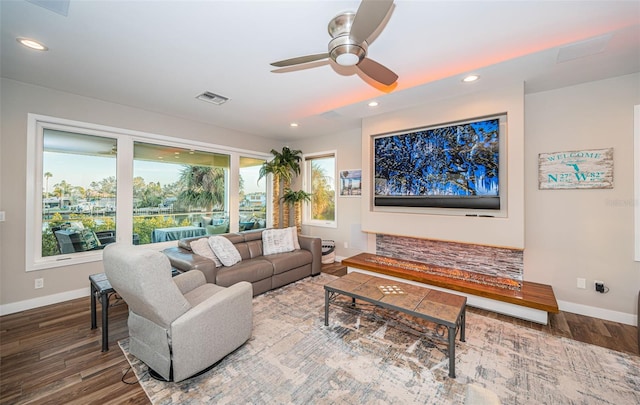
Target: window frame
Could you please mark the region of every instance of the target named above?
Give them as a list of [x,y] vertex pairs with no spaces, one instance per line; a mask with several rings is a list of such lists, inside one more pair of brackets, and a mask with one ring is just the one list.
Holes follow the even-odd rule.
[[337,197],[338,191],[337,179],[338,155],[337,150],[330,150],[328,151],[317,152],[304,154],[302,158],[303,164],[303,190],[308,193],[312,194],[311,167],[311,162],[315,159],[330,157],[333,157],[334,161],[333,181],[334,197],[334,220],[316,220],[311,217],[312,213],[310,201],[303,204],[303,225],[331,228],[338,228],[338,210]]
[[[133,216],[133,189],[132,185],[134,160],[134,142],[143,142],[166,146],[197,149],[208,152],[226,154],[230,156],[229,178],[227,180],[227,190],[231,227],[230,232],[238,232],[238,222],[232,220],[239,218],[239,208],[237,202],[239,190],[239,155],[268,160],[270,154],[233,148],[192,140],[155,134],[37,114],[29,113],[27,119],[26,199],[25,244],[25,268],[27,272],[98,261],[102,261],[102,254],[100,250],[95,251],[79,252],[42,257],[42,193],[43,181],[42,177],[43,165],[43,132],[45,128],[56,129],[76,133],[113,138],[117,141],[116,173],[117,186],[116,191],[116,242],[132,244]],[[150,248],[158,250],[177,245],[176,241],[165,242],[143,245],[139,248]],[[270,189],[267,188],[267,219],[272,211]],[[269,221],[266,226],[272,226]]]

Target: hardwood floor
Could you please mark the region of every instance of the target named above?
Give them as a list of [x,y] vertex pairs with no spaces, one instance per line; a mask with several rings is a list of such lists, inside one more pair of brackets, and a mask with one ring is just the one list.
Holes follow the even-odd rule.
[[[560,336],[611,349],[638,355],[638,347],[637,328],[633,326],[561,311],[557,314],[550,314],[548,325],[542,325],[481,309],[468,307],[468,311],[521,326],[545,332],[551,335]],[[323,265],[323,272],[340,276],[346,274],[346,268],[340,263],[335,263],[331,265]]]
[[[101,353],[101,329],[90,330],[90,299],[86,297],[58,304],[0,317],[0,404],[150,404],[149,400],[132,373],[128,372],[129,366],[116,342],[127,336],[127,307],[123,304],[110,308],[109,327],[109,352]],[[563,312],[551,316],[549,325],[540,325],[469,307],[469,311],[548,333],[638,355],[637,334],[636,327]],[[339,263],[323,266],[323,272],[340,276],[346,274],[346,268]],[[121,381],[122,377],[132,385],[126,384]]]
[[121,380],[129,365],[118,346],[117,341],[127,336],[127,306],[122,304],[111,307],[109,317],[110,351],[101,353],[101,329],[90,330],[90,298],[86,297],[62,303],[0,317],[0,404],[150,404],[149,400],[131,372],[126,375],[126,380],[135,383],[131,385],[124,384]]

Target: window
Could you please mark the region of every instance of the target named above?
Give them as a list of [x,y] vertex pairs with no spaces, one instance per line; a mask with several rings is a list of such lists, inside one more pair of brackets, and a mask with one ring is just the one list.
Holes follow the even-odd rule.
[[33,212],[26,220],[26,255],[27,271],[101,260],[101,249],[114,241],[144,245],[157,244],[159,249],[175,243],[181,237],[240,231],[244,229],[266,227],[267,210],[266,179],[257,183],[257,172],[269,155],[252,152],[245,153],[203,143],[37,115],[28,114],[27,189],[27,212]]
[[42,206],[41,219],[41,257],[48,257],[79,252],[86,252],[99,249],[107,243],[115,240],[116,192],[116,139],[107,137],[82,134],[52,129],[43,128],[43,136],[42,171],[38,174],[42,177],[43,183],[40,201]]
[[133,179],[133,243],[145,244],[164,242],[185,237],[228,232],[229,227],[228,206],[228,176],[230,160],[229,155],[141,142],[134,142]]
[[267,224],[267,192],[266,179],[263,178],[258,181],[260,169],[266,160],[263,158],[257,158],[241,156],[239,167],[239,231],[266,228]]
[[304,190],[311,194],[311,199],[306,207],[305,216],[305,222],[312,225],[336,227],[336,187],[335,183],[336,175],[336,152],[328,152],[304,156],[305,167]]

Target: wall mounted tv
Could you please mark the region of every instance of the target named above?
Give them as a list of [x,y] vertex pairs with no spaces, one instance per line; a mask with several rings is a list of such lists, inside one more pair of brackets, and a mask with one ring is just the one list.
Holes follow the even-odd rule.
[[374,205],[378,207],[428,207],[462,209],[501,210],[500,192],[501,152],[500,137],[506,136],[506,114],[488,117],[423,128],[407,132],[374,136],[373,142],[374,170]]

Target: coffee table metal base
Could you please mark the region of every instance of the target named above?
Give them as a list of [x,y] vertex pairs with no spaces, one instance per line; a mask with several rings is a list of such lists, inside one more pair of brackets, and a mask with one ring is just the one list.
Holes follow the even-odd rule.
[[[390,304],[382,299],[370,296],[363,292],[361,293],[349,288],[343,288],[344,284],[340,286],[333,285],[330,283],[325,286],[325,316],[324,325],[328,327],[329,321],[329,308],[330,304],[335,304],[338,296],[342,295],[351,298],[354,307],[357,299],[380,307],[398,311],[413,316],[435,323],[440,327],[444,327],[448,332],[447,338],[449,362],[449,377],[455,378],[455,338],[459,330],[460,333],[460,341],[465,342],[466,308],[466,298],[452,294],[447,295],[455,297],[450,304],[458,310],[454,320],[448,320],[440,319],[435,315],[430,314],[423,309],[418,312],[407,307],[403,306]],[[378,282],[383,279],[372,277],[369,281]],[[428,295],[430,289],[417,287]],[[406,285],[408,289],[416,290],[416,286],[412,286]],[[405,286],[405,284],[395,282],[396,285]],[[341,278],[349,278],[349,274]],[[447,294],[439,292],[437,294]]]

